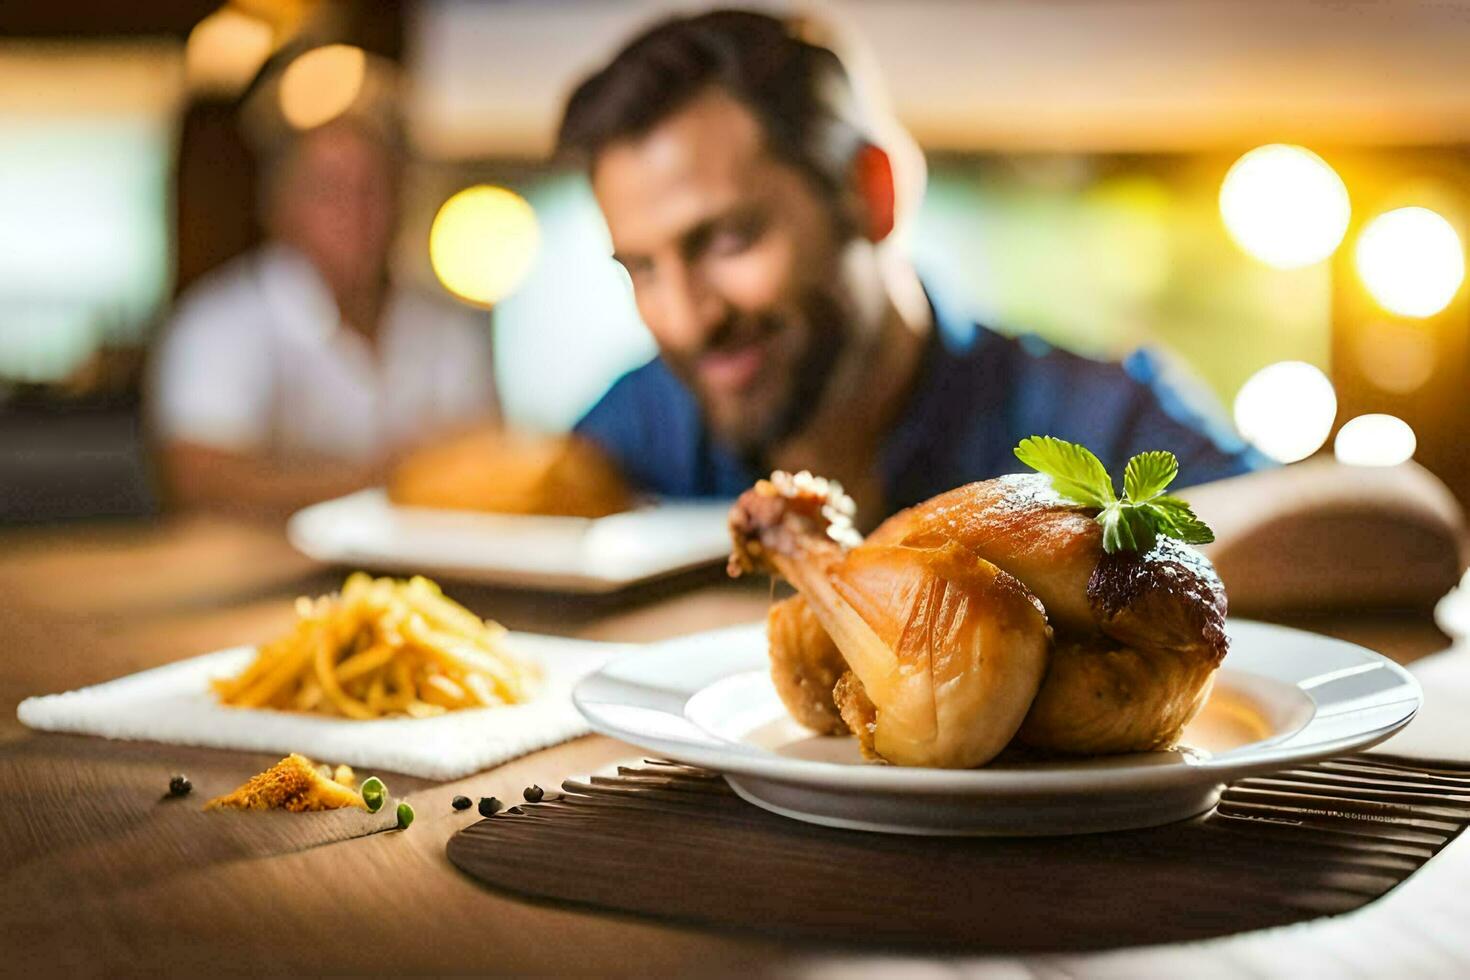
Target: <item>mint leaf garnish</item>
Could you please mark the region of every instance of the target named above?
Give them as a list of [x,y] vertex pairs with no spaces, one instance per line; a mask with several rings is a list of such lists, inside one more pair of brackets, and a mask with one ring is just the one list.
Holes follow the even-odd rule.
[[1212,543],[1215,539],[1212,530],[1194,514],[1188,503],[1175,497],[1159,496],[1144,504],[1154,516],[1155,524],[1162,529],[1160,533],[1190,544]]
[[1133,456],[1125,466],[1123,497],[1117,495],[1111,478],[1098,458],[1084,446],[1047,436],[1033,436],[1021,441],[1014,451],[1020,461],[1050,478],[1054,491],[1066,501],[1099,510],[1095,520],[1103,529],[1104,552],[1113,553],[1124,550],[1144,553],[1152,549],[1161,535],[1193,545],[1214,541],[1213,532],[1182,499],[1164,494],[1178,474],[1178,460],[1171,451],[1150,451]]
[[1103,508],[1115,501],[1114,489],[1105,468],[1099,459],[1086,447],[1047,436],[1033,436],[1021,441],[1013,452],[1021,462],[1051,477],[1053,488],[1064,497],[1082,505]]
[[1132,457],[1127,464],[1124,473],[1125,497],[1134,502],[1143,502],[1162,494],[1164,490],[1177,476],[1178,462],[1174,454],[1166,451],[1150,451]]

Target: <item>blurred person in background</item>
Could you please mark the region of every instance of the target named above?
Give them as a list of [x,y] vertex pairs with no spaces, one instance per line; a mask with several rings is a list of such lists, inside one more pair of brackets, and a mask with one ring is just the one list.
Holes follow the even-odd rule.
[[895,233],[922,190],[922,157],[893,121],[880,112],[867,87],[806,24],[749,12],[721,11],[666,20],[634,40],[571,95],[558,134],[561,152],[584,164],[641,313],[661,355],[618,380],[575,428],[610,454],[637,487],[669,496],[734,496],[774,468],[805,469],[840,480],[866,510],[865,523],[963,483],[1021,469],[1011,450],[1024,436],[1047,434],[1086,444],[1117,474],[1132,453],[1165,448],[1179,456],[1182,486],[1242,474],[1264,462],[1235,436],[1210,398],[1153,352],[1138,351],[1120,364],[1097,362],[1050,348],[1035,338],[1009,338],[954,316],[922,286]]
[[490,334],[484,314],[439,298],[400,288],[390,279],[389,256],[396,229],[399,162],[396,141],[370,119],[343,117],[287,139],[266,162],[262,206],[268,243],[205,276],[182,296],[155,356],[150,407],[166,485],[176,504],[278,514],[383,481],[395,456],[438,435],[498,419]]

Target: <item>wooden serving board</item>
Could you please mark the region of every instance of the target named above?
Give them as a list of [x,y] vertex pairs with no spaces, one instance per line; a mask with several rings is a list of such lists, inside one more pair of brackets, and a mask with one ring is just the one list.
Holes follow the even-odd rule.
[[450,838],[448,859],[474,879],[515,895],[723,927],[839,942],[1020,951],[1084,950],[1194,940],[1348,912],[1384,895],[1438,853],[1470,820],[1470,767],[1375,755],[1356,755],[1237,782],[1227,789],[1216,811],[1189,821],[1148,830],[1054,838],[922,838],[836,830],[785,819],[738,800],[716,773],[661,762],[563,786],[564,796],[474,823]]

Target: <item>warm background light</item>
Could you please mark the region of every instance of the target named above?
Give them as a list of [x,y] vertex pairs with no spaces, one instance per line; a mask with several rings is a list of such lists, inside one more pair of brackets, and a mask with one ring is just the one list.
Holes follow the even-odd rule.
[[1367,466],[1392,466],[1401,464],[1411,459],[1417,446],[1417,440],[1412,428],[1404,421],[1394,416],[1385,414],[1368,414],[1353,418],[1340,429],[1334,443],[1334,453],[1339,462],[1350,465]]
[[1408,394],[1422,388],[1433,376],[1438,366],[1439,357],[1433,325],[1414,320],[1385,319],[1366,322],[1352,339],[1357,368],[1370,383],[1380,390],[1398,394]]
[[1315,453],[1327,440],[1336,416],[1337,400],[1332,384],[1320,369],[1302,361],[1282,361],[1263,368],[1249,378],[1239,391],[1234,402],[1234,417],[1239,434],[1267,456],[1281,463],[1295,462]]
[[189,34],[186,50],[186,75],[191,91],[236,95],[250,82],[271,52],[274,44],[274,33],[269,23],[227,6],[216,11],[199,22]]
[[1351,217],[1347,190],[1337,173],[1318,155],[1300,146],[1273,143],[1248,152],[1231,167],[1223,181],[1218,201],[1227,231],[1246,253],[1276,268],[1297,268],[1324,260],[1339,246]]
[[430,231],[430,260],[435,273],[447,289],[464,299],[484,305],[495,304],[515,290],[530,270],[541,239],[535,213],[527,201],[508,189],[481,184],[461,191],[445,202],[436,215]]
[[1441,215],[1424,207],[1406,207],[1387,212],[1370,221],[1359,236],[1355,256],[1358,273],[1373,298],[1388,311],[1405,316],[1429,317],[1443,310],[1454,297],[1464,278],[1464,255],[1460,239],[1452,225]]
[[281,76],[279,97],[282,114],[291,125],[299,129],[306,129],[321,125],[340,115],[352,106],[361,91],[366,71],[366,56],[362,49],[348,45],[335,44],[308,50],[290,63]]

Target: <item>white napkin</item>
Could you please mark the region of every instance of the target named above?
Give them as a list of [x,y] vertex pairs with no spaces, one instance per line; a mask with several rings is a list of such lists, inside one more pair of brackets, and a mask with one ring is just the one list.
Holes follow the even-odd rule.
[[463,710],[425,719],[399,718],[361,721],[299,713],[220,706],[209,689],[209,679],[237,674],[254,656],[254,648],[240,647],[205,655],[67,693],[29,698],[18,705],[18,720],[33,729],[249,751],[301,753],[317,761],[443,780],[455,779],[586,733],[587,725],[571,703],[570,692],[580,679],[634,646],[513,633],[506,640],[514,653],[541,665],[545,680],[535,699],[523,705]]

